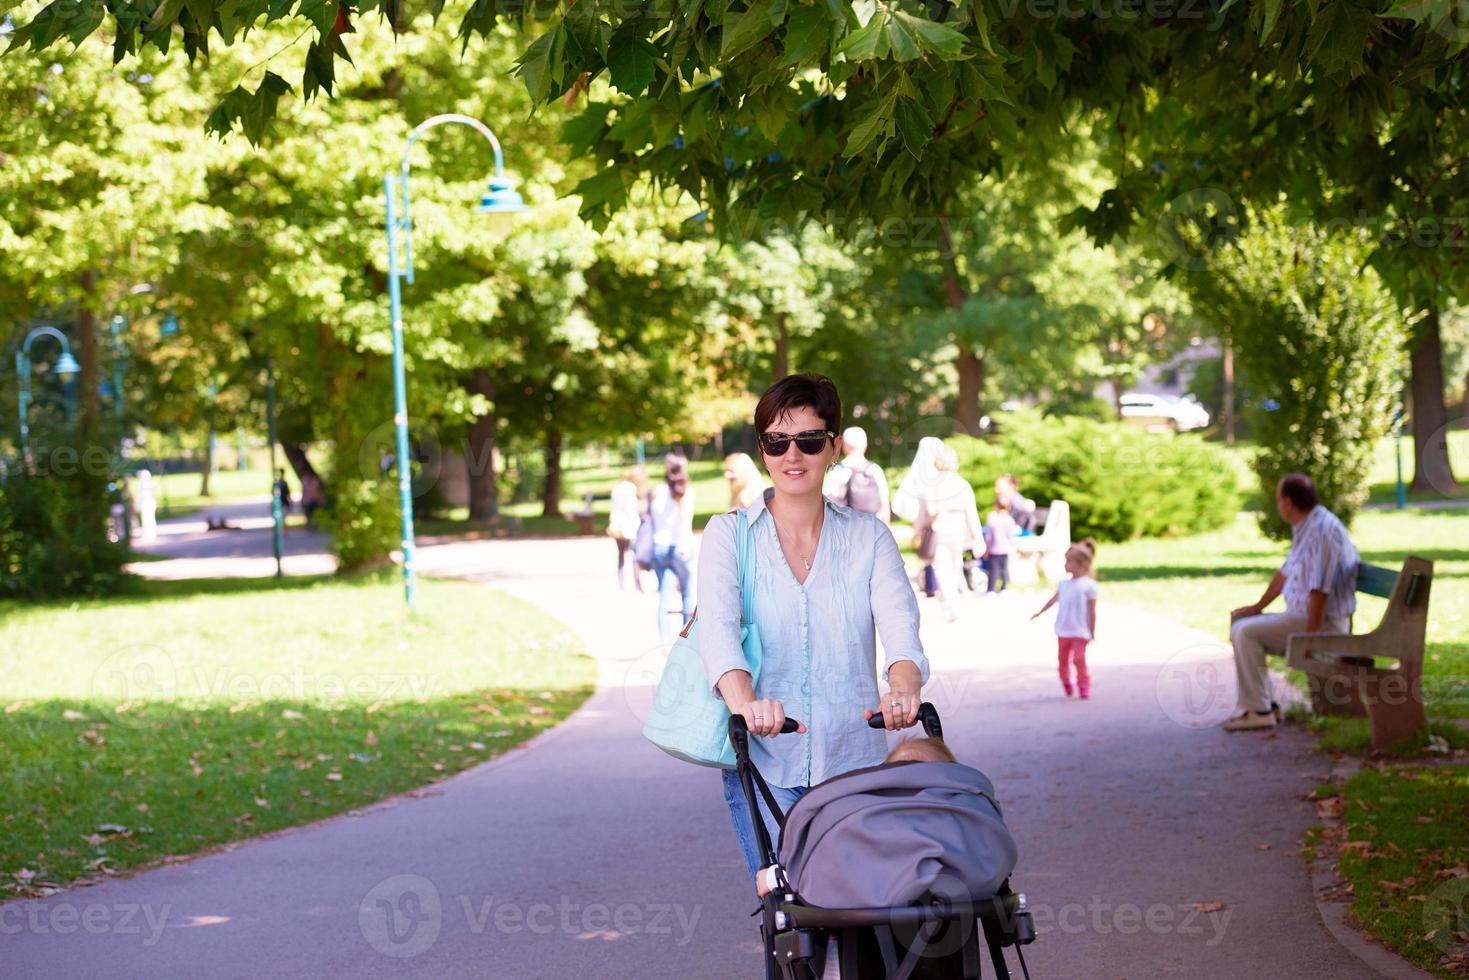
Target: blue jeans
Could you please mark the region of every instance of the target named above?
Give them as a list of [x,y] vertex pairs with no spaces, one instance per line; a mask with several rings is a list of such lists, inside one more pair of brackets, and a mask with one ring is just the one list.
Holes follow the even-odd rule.
[[658,585],[658,624],[660,643],[666,646],[672,642],[675,630],[670,620],[670,572],[677,581],[682,601],[682,615],[685,622],[693,613],[692,587],[693,583],[692,575],[687,563],[674,546],[654,549],[653,563]]
[[[735,835],[743,853],[753,883],[759,871],[766,866],[765,856],[761,854],[748,805],[735,769],[721,770],[725,800],[729,810]],[[810,789],[806,786],[790,788],[771,786],[770,789],[778,805],[787,813],[792,804]],[[770,836],[772,847],[778,850],[780,827],[756,787],[756,798],[762,819]]]

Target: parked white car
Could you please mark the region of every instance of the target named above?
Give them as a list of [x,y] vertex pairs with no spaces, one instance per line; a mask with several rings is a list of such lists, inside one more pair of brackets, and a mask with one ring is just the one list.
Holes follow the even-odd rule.
[[1132,393],[1123,395],[1120,402],[1123,419],[1152,428],[1167,428],[1180,432],[1204,428],[1210,424],[1209,412],[1191,398],[1180,398],[1151,394]]

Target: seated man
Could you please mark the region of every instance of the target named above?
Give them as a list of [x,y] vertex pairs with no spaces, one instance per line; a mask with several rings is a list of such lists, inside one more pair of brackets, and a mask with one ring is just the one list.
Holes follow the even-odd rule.
[[[1275,724],[1266,656],[1267,652],[1283,654],[1289,636],[1296,633],[1350,632],[1350,619],[1355,609],[1355,590],[1358,555],[1342,522],[1318,501],[1315,485],[1305,474],[1294,473],[1282,478],[1276,489],[1276,511],[1292,528],[1292,542],[1287,558],[1256,605],[1233,609],[1231,634],[1238,684],[1238,706],[1241,713],[1224,724],[1226,732],[1273,728]],[[1285,613],[1262,614],[1264,609],[1283,592],[1286,605]]]

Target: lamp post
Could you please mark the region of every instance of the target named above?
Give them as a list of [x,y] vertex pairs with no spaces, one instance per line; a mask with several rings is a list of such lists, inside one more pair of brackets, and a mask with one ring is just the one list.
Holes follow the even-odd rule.
[[[512,213],[527,210],[522,197],[505,177],[501,145],[489,127],[474,118],[459,114],[441,114],[430,118],[413,129],[407,138],[399,174],[385,174],[386,229],[388,253],[388,286],[390,303],[395,409],[394,416],[402,530],[403,578],[407,605],[412,611],[416,590],[415,551],[401,305],[401,277],[413,284],[412,231],[409,188],[410,156],[414,143],[427,130],[450,123],[467,125],[479,132],[490,144],[493,150],[495,170],[479,206],[481,213]],[[404,264],[401,270],[398,259],[399,235],[403,243]]]
[[[31,368],[30,351],[34,342],[41,337],[52,337],[60,343],[62,353],[55,366],[55,371],[65,382],[80,371],[80,367],[72,355],[65,335],[52,326],[40,326],[29,332],[16,356],[16,371],[19,381],[18,409],[21,449],[23,457],[28,451],[28,439],[29,435],[28,412],[31,396]],[[69,423],[73,414],[72,395],[67,393],[67,419]]]

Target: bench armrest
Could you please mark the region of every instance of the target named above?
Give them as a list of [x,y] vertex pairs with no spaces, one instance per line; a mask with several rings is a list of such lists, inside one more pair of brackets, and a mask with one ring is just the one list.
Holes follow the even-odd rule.
[[1317,632],[1292,634],[1287,638],[1286,655],[1287,666],[1309,673],[1329,672],[1341,663],[1336,656],[1324,657],[1311,655],[1323,653],[1371,660],[1377,640],[1372,634],[1345,634]]

